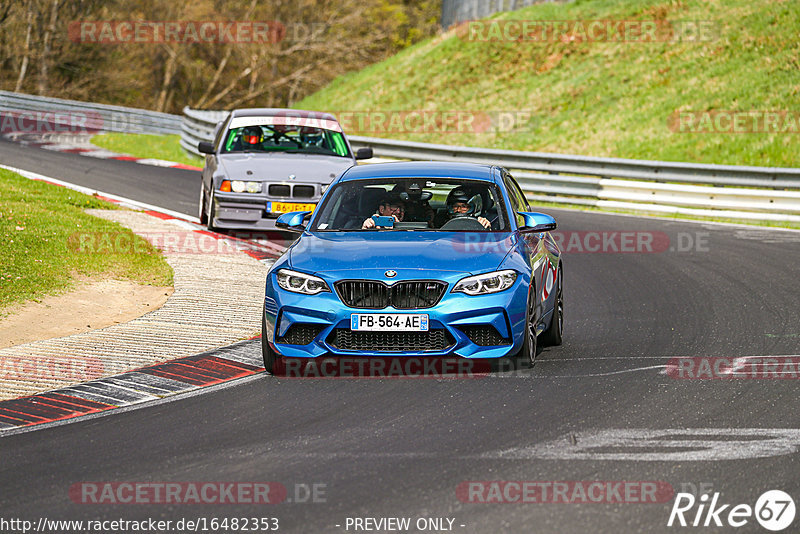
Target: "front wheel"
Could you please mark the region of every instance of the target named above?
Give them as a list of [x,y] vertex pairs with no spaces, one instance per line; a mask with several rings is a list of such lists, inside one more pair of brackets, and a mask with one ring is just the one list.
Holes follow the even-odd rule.
[[528,367],[533,367],[535,363],[537,348],[536,323],[535,312],[535,292],[533,290],[529,296],[527,305],[523,345],[519,352],[515,355],[515,361],[519,367],[523,363],[527,363]]
[[204,186],[201,180],[201,188],[199,208],[198,212],[199,216],[200,224],[207,225],[206,202],[206,198]]
[[267,332],[265,312],[262,312],[262,333],[261,338],[263,362],[266,372],[273,373],[277,362],[280,360],[281,356],[271,347],[267,338],[268,334]]
[[556,287],[557,287],[556,297],[551,322],[548,328],[542,335],[542,343],[548,346],[558,346],[562,344],[563,340],[563,310],[564,306],[563,301],[563,284],[562,269],[559,265],[559,269]]
[[208,206],[206,212],[206,217],[207,219],[205,223],[208,231],[214,231],[215,229],[213,224],[214,218],[214,194],[212,189],[210,197],[210,201],[208,202]]

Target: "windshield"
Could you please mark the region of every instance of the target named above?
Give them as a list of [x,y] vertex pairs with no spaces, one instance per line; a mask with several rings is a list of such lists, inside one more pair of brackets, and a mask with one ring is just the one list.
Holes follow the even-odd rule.
[[225,138],[222,153],[251,152],[271,152],[316,154],[330,156],[351,157],[343,133],[323,128],[308,126],[282,125],[248,125],[229,129]]
[[341,182],[335,185],[319,209],[312,230],[317,231],[428,231],[432,230],[480,232],[491,231],[506,231],[509,227],[507,216],[499,189],[491,182],[450,178],[395,178]]

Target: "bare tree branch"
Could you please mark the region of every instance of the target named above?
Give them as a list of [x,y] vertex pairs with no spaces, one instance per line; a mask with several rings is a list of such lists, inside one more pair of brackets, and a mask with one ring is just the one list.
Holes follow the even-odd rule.
[[177,53],[170,47],[166,46],[164,47],[168,54],[168,59],[165,68],[160,93],[156,105],[156,111],[164,111],[165,109],[169,87],[172,82],[173,77],[177,69]]
[[32,0],[27,0],[26,5],[26,27],[27,25],[23,55],[18,78],[14,90],[16,92],[20,92],[26,73],[30,55],[30,47],[33,19],[33,11]]
[[39,95],[45,95],[49,85],[49,68],[51,44],[51,37],[56,29],[56,24],[58,16],[59,0],[53,0],[50,15],[50,20],[46,28],[43,39],[43,43],[39,66],[40,66],[37,90]]

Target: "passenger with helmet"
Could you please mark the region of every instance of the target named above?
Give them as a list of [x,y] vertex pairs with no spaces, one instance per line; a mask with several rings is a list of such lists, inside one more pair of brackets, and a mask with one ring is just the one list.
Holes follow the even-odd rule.
[[450,191],[446,199],[447,213],[445,223],[455,218],[464,217],[474,217],[484,228],[489,229],[491,225],[490,221],[480,215],[482,203],[480,195],[471,195],[463,186],[458,186]]
[[[382,197],[379,203],[376,216],[393,217],[395,222],[400,222],[404,220],[405,212],[405,205],[399,195],[388,193]],[[370,229],[376,227],[376,222],[371,216],[362,223],[362,229]]]
[[395,185],[391,192],[398,195],[404,201],[406,210],[406,220],[414,222],[426,222],[429,226],[433,226],[435,214],[435,212],[428,202],[433,195],[429,192],[422,191],[424,183],[419,180],[402,180]]

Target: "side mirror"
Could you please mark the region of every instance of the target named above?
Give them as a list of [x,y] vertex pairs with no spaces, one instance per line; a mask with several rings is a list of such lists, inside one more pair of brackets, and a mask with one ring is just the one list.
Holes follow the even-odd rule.
[[556,230],[557,224],[554,218],[545,214],[533,212],[519,212],[519,215],[523,217],[525,225],[520,228],[520,232],[525,233],[535,233],[546,232]]
[[202,141],[198,143],[198,151],[205,154],[214,154],[214,147],[213,143],[204,141]]
[[364,148],[360,148],[356,151],[355,158],[356,160],[369,159],[373,158],[373,149],[370,147],[366,147]]
[[276,228],[293,232],[302,232],[307,228],[303,224],[304,219],[312,213],[311,211],[298,211],[286,213],[278,217],[275,224]]

